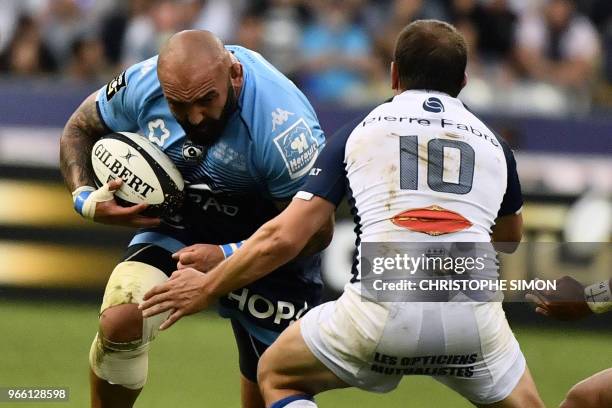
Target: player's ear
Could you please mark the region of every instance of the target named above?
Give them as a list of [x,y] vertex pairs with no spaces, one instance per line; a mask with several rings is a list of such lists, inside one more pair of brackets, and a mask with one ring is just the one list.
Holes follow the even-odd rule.
[[467,85],[468,75],[467,77],[467,73],[468,72],[464,73],[464,77],[462,82],[461,85],[461,89],[462,89]]
[[242,87],[243,77],[242,65],[238,62],[234,62],[230,67],[229,74],[230,72],[230,80],[232,84],[232,86],[237,87]]
[[230,67],[230,78],[234,80],[238,79],[238,78],[242,77],[242,65],[238,62],[234,62]]
[[400,87],[399,74],[396,63],[392,61],[390,66],[391,76],[391,88],[396,91],[400,91]]

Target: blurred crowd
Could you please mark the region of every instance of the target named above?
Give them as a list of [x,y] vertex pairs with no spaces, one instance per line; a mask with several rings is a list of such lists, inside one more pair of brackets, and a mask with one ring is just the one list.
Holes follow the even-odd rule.
[[548,115],[582,114],[600,106],[612,105],[612,0],[0,0],[0,71],[2,76],[64,78],[71,81],[103,82],[127,66],[156,54],[159,47],[173,32],[188,28],[212,30],[228,44],[240,44],[260,52],[318,102],[362,106],[376,103],[390,96],[388,74],[396,34],[407,24],[415,19],[430,18],[451,22],[464,34],[469,48],[468,85],[460,97],[481,112],[502,112],[512,114],[534,113]]

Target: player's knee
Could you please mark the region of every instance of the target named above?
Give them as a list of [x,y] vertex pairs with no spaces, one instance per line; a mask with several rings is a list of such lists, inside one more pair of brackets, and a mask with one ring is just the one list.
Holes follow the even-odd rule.
[[101,309],[99,333],[94,340],[90,352],[90,366],[95,374],[100,378],[112,384],[118,384],[130,389],[139,389],[143,387],[146,381],[148,372],[148,355],[149,343],[155,336],[159,326],[167,317],[168,313],[161,314],[144,320],[137,304],[142,301],[144,293],[154,286],[163,282],[168,279],[161,270],[141,262],[121,262],[114,270],[107,285]]
[[101,309],[100,330],[103,340],[120,343],[131,342],[141,339],[143,344],[151,340],[156,336],[159,326],[167,318],[168,312],[144,319],[137,306],[143,299],[144,294],[154,286],[164,282],[169,278],[160,270],[150,265],[140,262],[126,261],[117,265],[111,275],[107,284]]
[[124,304],[111,307],[102,312],[100,319],[100,333],[103,339],[115,343],[133,342],[142,338],[143,319],[141,312],[136,304]]
[[577,384],[573,387],[570,390],[567,394],[565,400],[561,403],[560,408],[599,408],[598,397],[599,394],[597,389],[590,385],[586,380]]

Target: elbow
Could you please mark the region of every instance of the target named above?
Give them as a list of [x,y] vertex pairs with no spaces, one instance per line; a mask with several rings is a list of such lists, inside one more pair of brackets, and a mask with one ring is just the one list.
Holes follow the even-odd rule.
[[511,254],[515,252],[518,248],[519,242],[514,242],[509,241],[505,242],[494,242],[494,247],[496,251],[508,254]]
[[313,239],[315,242],[316,251],[318,252],[323,250],[327,248],[331,243],[333,238],[334,228],[333,222],[332,224],[327,225],[323,228],[315,235]]
[[492,236],[492,241],[494,242],[494,246],[497,251],[507,253],[513,253],[517,250],[518,246],[522,239],[522,234],[523,230],[522,225],[523,223],[521,214],[514,214],[512,215],[504,216],[498,219],[493,227]]
[[517,250],[519,245],[522,238],[522,231],[513,231],[501,236],[494,236],[493,243],[495,249],[499,252],[511,254]]

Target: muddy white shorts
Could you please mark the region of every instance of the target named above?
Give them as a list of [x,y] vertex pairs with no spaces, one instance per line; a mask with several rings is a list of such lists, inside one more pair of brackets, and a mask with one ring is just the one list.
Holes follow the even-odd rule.
[[312,353],[335,374],[349,385],[376,392],[386,392],[394,390],[404,375],[427,375],[446,385],[474,403],[489,404],[506,398],[516,386],[526,367],[525,359],[505,317],[500,302],[482,303],[377,303],[364,300],[360,296],[358,284],[348,284],[338,301],[323,304],[313,309],[301,319],[302,336]]

